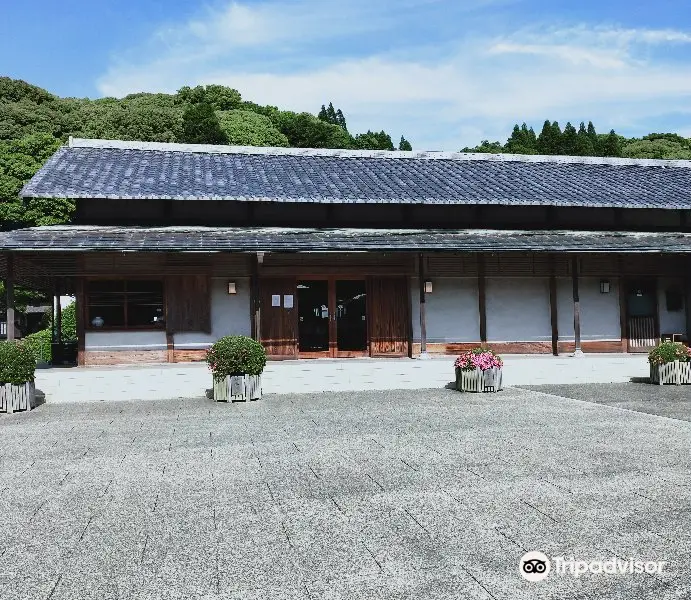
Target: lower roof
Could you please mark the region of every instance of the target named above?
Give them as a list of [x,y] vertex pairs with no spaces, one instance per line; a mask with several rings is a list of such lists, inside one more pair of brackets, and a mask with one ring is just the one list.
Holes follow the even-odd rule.
[[139,227],[62,225],[37,227],[0,232],[0,251],[93,252],[109,251],[180,252],[289,252],[434,251],[497,252],[504,251],[655,253],[691,253],[691,233],[669,232],[535,231],[502,230],[358,229],[260,228],[226,227]]

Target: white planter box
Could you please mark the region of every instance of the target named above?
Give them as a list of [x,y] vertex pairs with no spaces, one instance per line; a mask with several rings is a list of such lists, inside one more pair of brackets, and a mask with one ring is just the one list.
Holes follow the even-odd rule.
[[482,392],[496,392],[502,390],[502,368],[494,367],[483,371],[479,368],[469,371],[456,368],[456,389],[459,391]]
[[650,382],[661,385],[668,384],[678,385],[687,384],[691,384],[691,362],[685,362],[676,361],[656,366],[650,365]]
[[216,401],[243,401],[260,399],[262,395],[261,376],[247,375],[242,376],[230,376],[221,380],[213,379],[213,399]]
[[0,386],[0,412],[12,413],[18,411],[29,411],[36,406],[35,382],[26,382],[28,383],[18,385],[6,384]]

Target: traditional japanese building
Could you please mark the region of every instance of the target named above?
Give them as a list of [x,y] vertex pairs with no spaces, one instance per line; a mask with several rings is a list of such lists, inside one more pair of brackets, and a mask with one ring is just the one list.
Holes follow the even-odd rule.
[[0,232],[1,272],[8,284],[8,313],[12,311],[15,283],[77,297],[79,363],[85,365],[196,360],[215,339],[228,334],[247,334],[259,338],[273,358],[417,356],[421,353],[453,353],[485,342],[501,353],[644,352],[664,337],[687,338],[691,241],[691,162],[573,157],[235,147],[73,139],[46,163],[20,193],[25,198],[75,198],[76,211],[72,224]]

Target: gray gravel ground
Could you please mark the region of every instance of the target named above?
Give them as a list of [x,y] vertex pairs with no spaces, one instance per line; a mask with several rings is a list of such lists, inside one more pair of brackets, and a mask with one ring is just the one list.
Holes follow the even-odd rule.
[[607,405],[670,418],[691,421],[691,386],[657,385],[646,383],[618,383],[605,385],[599,384],[548,385],[532,386],[520,386],[524,389],[534,390],[568,398]]
[[[691,597],[690,423],[512,388],[499,394],[474,395],[442,390],[271,396],[250,404],[216,404],[208,400],[43,405],[31,413],[0,416],[0,596],[1,600],[217,599],[522,599],[675,599]],[[552,576],[540,583],[525,582],[518,574],[518,558],[530,549],[587,560],[616,556],[668,561],[663,574]]]

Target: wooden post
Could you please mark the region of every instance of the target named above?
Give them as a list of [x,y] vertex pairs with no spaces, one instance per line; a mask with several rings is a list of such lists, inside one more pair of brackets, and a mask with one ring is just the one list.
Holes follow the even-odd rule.
[[420,358],[428,358],[427,349],[426,318],[426,302],[425,281],[424,258],[423,253],[419,253],[418,258],[419,293],[419,301],[420,329],[421,347]]
[[479,326],[480,340],[483,345],[487,343],[487,330],[486,307],[486,288],[485,265],[485,259],[484,254],[480,253],[477,258],[478,286],[478,299],[479,321]]
[[261,342],[260,321],[260,308],[259,285],[259,259],[256,253],[252,256],[251,273],[251,291],[250,304],[251,330],[253,339]]
[[582,356],[581,341],[580,310],[579,287],[578,256],[573,256],[571,265],[572,269],[573,302],[574,306],[574,335],[575,345],[574,356]]
[[60,300],[61,294],[61,290],[60,281],[58,278],[55,283],[56,312],[55,317],[55,336],[54,341],[58,343],[62,343],[62,312]]
[[76,305],[75,310],[76,322],[77,344],[78,353],[77,358],[77,362],[78,366],[84,366],[85,362],[85,321],[87,313],[85,293],[84,279],[79,275],[76,280]]
[[5,284],[6,290],[6,325],[7,329],[6,338],[8,341],[12,341],[16,338],[15,327],[15,308],[14,285],[14,255],[8,252],[6,262],[7,271]]
[[551,330],[552,344],[552,352],[554,356],[558,356],[559,352],[558,345],[558,314],[557,291],[557,283],[554,262],[554,256],[550,255],[549,259],[550,265],[549,287],[550,307]]

